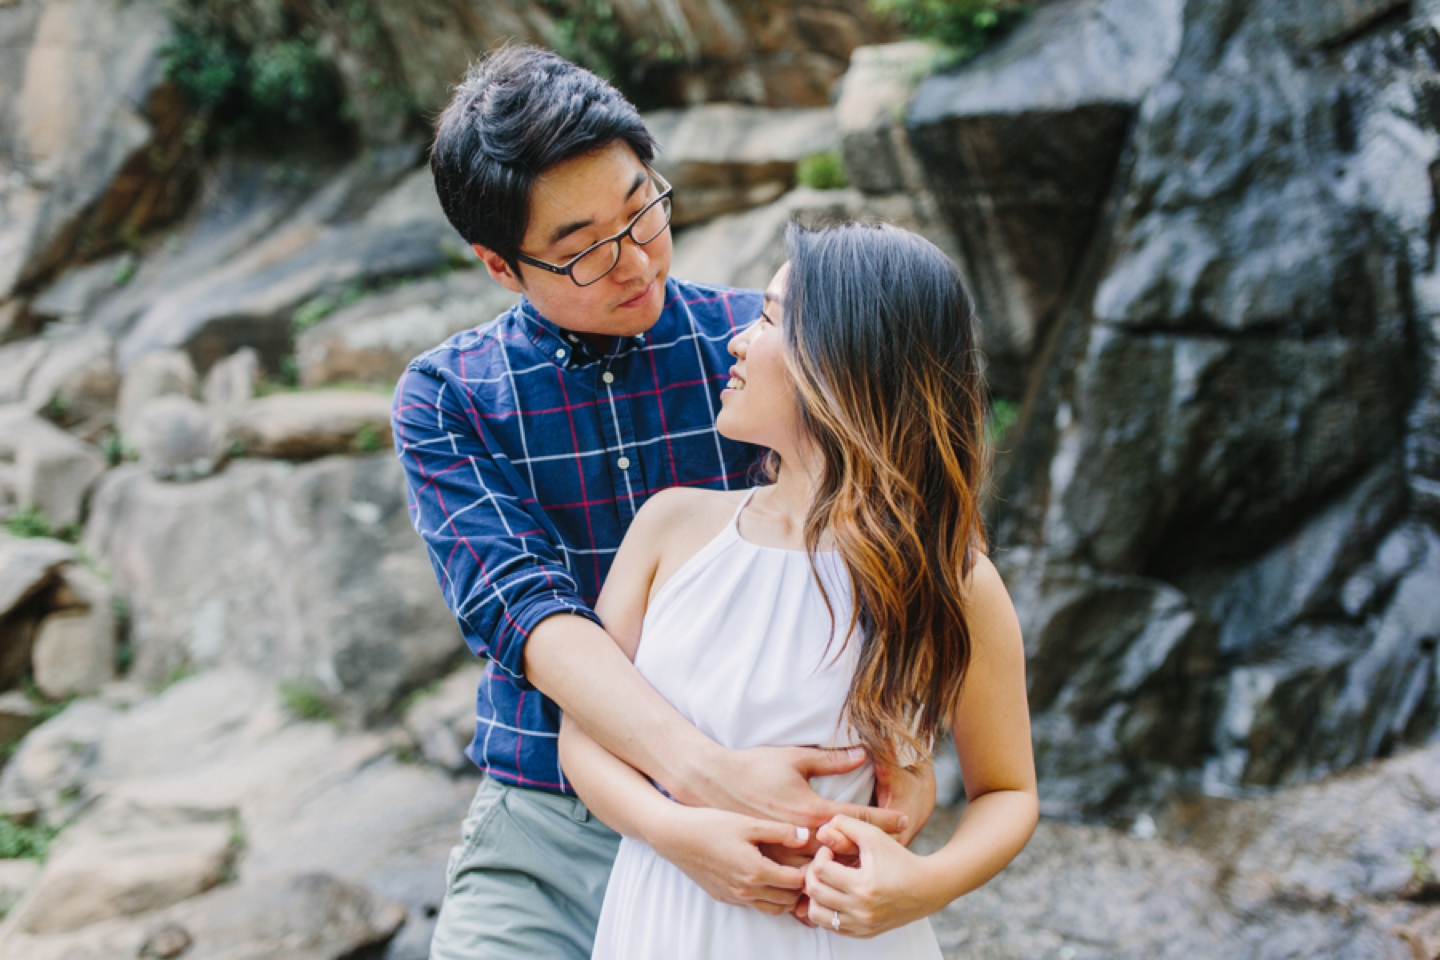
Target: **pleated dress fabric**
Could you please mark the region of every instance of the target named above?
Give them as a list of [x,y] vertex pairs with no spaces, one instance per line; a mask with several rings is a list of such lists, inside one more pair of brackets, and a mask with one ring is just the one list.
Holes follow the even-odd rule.
[[[835,554],[817,554],[816,563],[834,608],[834,628],[806,552],[759,546],[740,537],[737,520],[750,498],[749,494],[724,529],[660,587],[644,618],[636,665],[649,682],[695,726],[720,744],[737,749],[766,745],[848,746],[855,742],[841,723],[842,709],[858,653],[858,642],[841,643],[850,612],[848,589]],[[753,909],[719,903],[645,843],[626,837],[620,846],[601,913],[593,956],[599,960],[732,960],[736,958],[798,960],[939,960],[941,952],[928,919],[864,941],[824,928],[810,929],[788,915],[773,918]],[[867,803],[873,791],[874,773],[869,763],[849,774],[812,780],[818,794],[837,801]]]

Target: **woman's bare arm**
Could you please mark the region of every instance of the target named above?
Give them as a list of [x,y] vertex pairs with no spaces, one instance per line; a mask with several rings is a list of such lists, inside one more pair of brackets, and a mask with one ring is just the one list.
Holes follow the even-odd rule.
[[807,890],[812,902],[810,918],[817,923],[831,923],[836,912],[842,917],[842,932],[865,938],[929,915],[987,882],[1025,848],[1038,820],[1038,801],[1027,700],[1023,643],[1011,600],[992,564],[982,556],[972,575],[970,613],[972,656],[952,726],[969,802],[951,839],[930,856],[915,856],[878,830],[842,816],[819,830],[821,842],[860,847],[860,866],[853,868],[836,863],[827,850],[820,850],[807,873]]

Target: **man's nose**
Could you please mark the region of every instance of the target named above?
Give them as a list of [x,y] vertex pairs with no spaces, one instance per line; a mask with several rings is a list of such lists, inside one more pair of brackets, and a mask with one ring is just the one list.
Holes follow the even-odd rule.
[[638,276],[643,275],[649,264],[649,258],[645,250],[630,237],[622,238],[619,260],[614,268],[613,275],[622,282],[628,282]]

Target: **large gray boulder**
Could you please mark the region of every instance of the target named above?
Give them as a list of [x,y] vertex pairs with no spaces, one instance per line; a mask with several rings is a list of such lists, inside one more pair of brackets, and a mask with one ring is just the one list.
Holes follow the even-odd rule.
[[238,444],[247,456],[297,460],[307,460],[336,453],[373,452],[390,447],[390,397],[379,392],[356,390],[324,390],[320,391],[275,394],[253,401],[234,414],[233,431]]
[[1425,492],[1437,483],[1436,322],[1440,310],[1433,274],[1432,171],[1440,152],[1440,115],[1423,95],[1434,73],[1414,38],[1433,35],[1432,14],[1384,4],[1257,4],[1251,9],[1203,1],[1186,5],[1185,46],[1169,76],[1155,84],[1139,110],[1123,176],[1034,374],[993,510],[1003,567],[1025,614],[1030,644],[1069,634],[1104,637],[1118,664],[1146,658],[1146,641],[1172,617],[1158,609],[1138,631],[1125,610],[1086,604],[1077,621],[1069,574],[1143,581],[1194,620],[1183,671],[1160,671],[1184,682],[1160,697],[1118,696],[1113,684],[1084,688],[1087,665],[1059,656],[1039,655],[1030,663],[1037,752],[1045,760],[1051,809],[1075,813],[1148,803],[1175,785],[1229,796],[1302,781],[1433,738],[1440,716],[1435,640],[1440,602],[1432,568],[1436,533]]
[[965,267],[990,334],[986,350],[993,384],[1010,397],[1023,394],[1026,370],[1077,271],[1110,190],[1134,114],[1150,88],[1166,76],[1181,46],[1181,0],[1061,0],[1043,6],[994,50],[957,70],[935,74],[920,83],[906,119],[910,140],[939,203],[961,244]]
[[923,187],[923,174],[911,149],[903,120],[917,85],[932,72],[942,53],[934,44],[919,40],[856,48],[834,109],[847,179],[851,185],[867,193],[889,194]]
[[24,399],[26,406],[62,426],[71,427],[100,418],[106,418],[115,405],[120,379],[115,367],[113,342],[103,331],[79,328],[51,337],[44,359],[37,364],[26,381]]
[[672,224],[679,227],[774,202],[794,185],[796,167],[801,158],[837,147],[834,111],[828,108],[776,110],[730,104],[709,104],[682,109],[658,111],[645,115],[646,125],[659,144],[655,167],[675,188]]
[[850,219],[893,224],[923,235],[954,260],[959,255],[952,235],[928,203],[928,196],[896,194],[881,196],[866,195],[855,189],[821,190],[798,188],[765,207],[725,216],[681,231],[676,235],[671,270],[678,276],[700,282],[764,289],[785,259],[784,236],[787,225],[793,219],[809,226]]
[[367,297],[329,316],[296,337],[296,356],[300,385],[306,388],[348,382],[394,385],[410,360],[460,331],[485,324],[516,303],[517,296],[489,278],[482,270],[464,270]]
[[197,375],[189,355],[180,350],[161,350],[148,354],[136,362],[126,373],[120,387],[117,400],[116,425],[122,437],[132,441],[137,437],[141,411],[151,401],[160,397],[172,395],[194,398],[196,391]]
[[0,463],[14,466],[7,484],[0,480],[0,486],[13,484],[13,488],[0,494],[0,503],[8,498],[22,509],[34,508],[56,531],[78,523],[82,517],[84,503],[91,487],[106,468],[105,460],[96,449],[25,409],[13,406],[0,408]]
[[233,461],[224,473],[186,486],[156,482],[135,466],[114,470],[97,491],[85,548],[110,572],[116,591],[130,600],[133,677],[143,683],[160,682],[177,669],[227,662],[246,664],[268,676],[301,680],[317,687],[346,718],[372,720],[381,717],[407,693],[439,676],[464,649],[454,620],[441,599],[423,545],[410,526],[401,469],[390,452],[355,458],[329,458],[296,467],[283,462]]

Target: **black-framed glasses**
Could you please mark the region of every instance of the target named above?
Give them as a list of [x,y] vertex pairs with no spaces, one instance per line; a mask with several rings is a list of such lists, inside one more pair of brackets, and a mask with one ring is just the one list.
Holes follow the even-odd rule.
[[646,245],[660,236],[670,224],[673,188],[657,173],[647,165],[646,169],[660,194],[637,213],[625,229],[611,237],[593,244],[562,265],[552,264],[521,253],[516,255],[518,261],[556,274],[568,276],[577,286],[585,287],[597,282],[613,270],[620,257],[623,240],[628,237],[639,246]]

